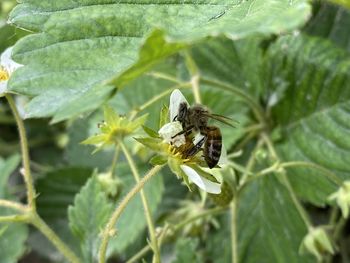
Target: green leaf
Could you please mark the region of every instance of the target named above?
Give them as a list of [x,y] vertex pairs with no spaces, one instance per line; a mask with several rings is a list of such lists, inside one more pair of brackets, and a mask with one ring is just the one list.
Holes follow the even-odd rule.
[[[231,234],[230,236],[231,228],[230,230],[231,222],[231,217],[229,213],[225,213],[224,215],[218,218],[219,226],[210,232],[210,238],[207,239],[205,246],[205,258],[211,262],[220,263],[226,263],[232,261],[231,248],[230,243],[231,245]],[[228,244],[224,246],[222,244]]]
[[111,164],[113,155],[112,151],[101,151],[96,154],[91,154],[95,148],[94,146],[85,145],[79,144],[84,140],[91,134],[98,132],[97,123],[103,120],[103,117],[94,116],[90,119],[86,119],[80,120],[75,121],[68,129],[69,142],[67,146],[64,150],[64,156],[68,163],[72,166],[81,166],[85,167],[98,168],[99,170],[103,170]]
[[168,160],[167,157],[161,155],[157,155],[153,157],[152,157],[150,161],[150,164],[155,165],[162,165],[166,163],[167,163]]
[[[206,43],[196,46],[192,50],[193,57],[200,70],[201,74],[204,78],[211,79],[227,83],[236,87],[256,98],[262,94],[263,90],[263,82],[261,76],[263,62],[262,55],[263,51],[261,47],[262,38],[258,37],[253,37],[236,41],[227,38],[221,37],[206,42]],[[236,101],[240,101],[240,98],[231,94],[231,97]],[[225,107],[217,103],[212,103],[212,104],[220,107],[225,110]]]
[[165,124],[169,123],[170,119],[169,121],[169,107],[167,105],[163,105],[160,112],[159,125],[159,129],[165,125]]
[[255,0],[254,2],[233,0],[217,1],[189,1],[184,4],[144,4],[138,1],[129,1],[125,3],[114,1],[81,0],[74,2],[67,0],[54,4],[48,0],[33,0],[20,3],[11,13],[9,21],[17,26],[37,33],[21,39],[14,48],[14,58],[20,63],[26,65],[14,74],[9,83],[9,90],[34,97],[27,107],[27,117],[39,117],[54,116],[54,121],[62,120],[96,108],[112,95],[115,85],[119,87],[141,74],[159,61],[183,48],[200,41],[209,36],[225,35],[233,39],[237,39],[258,34],[268,35],[292,30],[304,23],[310,14],[310,7],[307,1],[301,0],[290,2],[284,0],[274,1]]
[[28,235],[28,229],[26,225],[22,224],[14,223],[6,224],[0,223],[0,228],[1,230],[4,226],[7,230],[0,235],[1,260],[1,262],[8,263],[17,263],[18,261],[24,253],[26,248],[25,242],[26,242]]
[[252,262],[304,262],[314,262],[311,257],[298,255],[298,251],[302,240],[307,231],[306,227],[295,207],[295,206],[288,192],[273,174],[265,177],[258,179],[246,187],[241,194],[239,201],[237,231],[238,229],[238,242],[239,262],[243,262],[247,263]]
[[[120,253],[125,250],[127,246],[131,245],[143,232],[146,226],[146,221],[143,206],[139,195],[128,203],[128,205],[122,214],[116,225],[117,235],[111,239],[110,246],[112,251]],[[164,190],[162,174],[158,174],[147,183],[144,189],[152,215],[155,214],[157,208],[161,200]],[[131,189],[135,185],[135,181],[128,166],[123,164],[117,164],[117,174],[123,183],[120,198],[123,198]],[[148,171],[149,167],[138,163],[139,173],[143,175]],[[163,175],[169,176],[169,174],[165,174]]]
[[[18,261],[25,251],[25,243],[27,239],[28,235],[28,230],[27,226],[23,224],[13,223],[0,223],[0,228],[2,233],[0,235],[0,240],[1,262],[12,263],[18,262]],[[14,155],[5,160],[0,157],[0,199],[13,199],[15,198],[8,193],[8,179],[11,174],[17,167],[19,163],[20,159],[19,155]],[[9,215],[13,215],[14,211],[7,208],[1,207],[0,212],[0,216]]]
[[38,211],[45,221],[53,222],[59,219],[67,218],[67,210],[68,206],[73,204],[75,196],[80,190],[92,173],[92,169],[87,168],[67,167],[47,173],[44,177],[37,180],[36,187],[38,193],[40,193],[37,200]]
[[162,144],[162,140],[158,138],[134,138],[136,141],[140,143],[154,151],[158,152],[162,152],[163,148],[164,150],[164,145]]
[[348,29],[350,26],[350,10],[347,10],[339,6],[333,5],[324,1],[317,3],[315,1],[314,6],[315,13],[312,19],[308,23],[304,30],[308,34],[313,36],[317,36],[329,39],[340,47],[350,52],[350,32]]
[[[293,161],[297,160],[316,163],[333,172],[342,179],[349,179],[349,157],[350,143],[348,133],[350,118],[350,84],[349,80],[350,58],[349,54],[337,48],[329,42],[318,38],[312,38],[301,35],[284,37],[278,40],[269,50],[269,58],[268,67],[270,72],[268,76],[269,86],[278,89],[279,82],[286,86],[285,95],[273,110],[275,121],[281,125],[284,139],[279,148],[284,160]],[[287,170],[293,187],[301,197],[317,205],[324,205],[329,194],[335,191],[336,186],[326,178],[322,172],[312,169],[299,168]]]
[[203,262],[198,253],[197,248],[199,244],[199,240],[197,239],[183,238],[179,238],[176,243],[176,248],[175,246],[176,252],[176,259],[171,262],[174,263],[179,263],[198,262]]
[[13,171],[17,168],[20,162],[20,156],[18,155],[14,155],[5,160],[0,157],[0,198],[7,198],[9,195],[7,186],[9,177]]
[[143,130],[151,137],[154,138],[159,138],[159,136],[158,132],[157,132],[150,128],[144,125],[142,125]]
[[106,197],[102,190],[102,189],[95,175],[87,181],[87,182],[80,192],[75,198],[74,205],[68,208],[68,215],[72,232],[80,240],[84,262],[96,262],[99,243],[99,233],[106,223],[112,211],[112,206],[108,202]]

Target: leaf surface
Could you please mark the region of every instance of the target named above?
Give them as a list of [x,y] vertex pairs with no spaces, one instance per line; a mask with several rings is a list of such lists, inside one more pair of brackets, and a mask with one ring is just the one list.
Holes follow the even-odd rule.
[[54,116],[54,121],[59,121],[96,108],[112,95],[113,88],[122,86],[164,58],[194,43],[201,41],[208,36],[225,35],[233,39],[259,34],[264,35],[289,31],[303,24],[310,14],[310,5],[304,0],[290,2],[285,0],[271,1],[262,0],[242,1],[233,0],[171,1],[161,1],[156,4],[150,1],[85,0],[73,1],[65,0],[53,4],[52,1],[27,0],[20,3],[11,13],[9,21],[17,26],[37,32],[20,40],[15,46],[14,57],[18,62],[26,65],[14,74],[9,83],[9,90],[34,97],[27,107],[27,117],[41,117]]

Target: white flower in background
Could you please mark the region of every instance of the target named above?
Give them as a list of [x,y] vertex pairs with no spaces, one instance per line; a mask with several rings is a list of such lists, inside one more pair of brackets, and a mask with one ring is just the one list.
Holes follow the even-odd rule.
[[342,212],[343,217],[346,218],[349,216],[350,200],[350,181],[347,181],[343,183],[343,184],[336,192],[329,196],[328,200],[336,200],[337,204],[340,208]]
[[7,88],[7,84],[10,77],[14,71],[18,68],[22,66],[22,65],[17,63],[13,61],[11,57],[12,51],[12,47],[8,47],[1,55],[0,58],[0,96],[2,95],[6,92]]
[[[176,136],[174,136],[183,130],[180,122],[174,120],[178,113],[180,103],[186,102],[189,105],[182,93],[177,89],[172,92],[170,97],[169,114],[170,122],[161,127],[158,133],[163,138],[163,142],[168,144],[174,157],[168,161],[169,166],[173,172],[179,176],[182,176],[186,183],[186,177],[191,182],[197,185],[201,189],[209,193],[216,194],[221,194],[221,184],[211,173],[211,169],[206,169],[203,167],[198,166],[198,160],[204,161],[200,153],[196,156],[185,158],[181,156],[182,148],[180,147],[186,147],[186,138],[184,134]],[[222,146],[221,156],[219,162],[222,166],[224,159],[227,160],[226,155],[226,150]],[[199,140],[203,138],[203,135],[197,134],[194,139],[193,144],[195,145]]]

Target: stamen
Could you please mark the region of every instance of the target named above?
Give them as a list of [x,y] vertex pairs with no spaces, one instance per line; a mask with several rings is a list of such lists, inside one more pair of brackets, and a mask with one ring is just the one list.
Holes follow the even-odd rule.
[[9,79],[9,75],[8,73],[4,68],[0,67],[0,81],[5,81]]

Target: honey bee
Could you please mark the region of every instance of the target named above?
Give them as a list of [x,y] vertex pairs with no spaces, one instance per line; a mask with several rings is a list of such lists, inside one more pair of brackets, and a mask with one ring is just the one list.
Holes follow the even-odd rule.
[[173,121],[179,121],[182,125],[183,131],[173,136],[173,138],[181,134],[190,135],[193,131],[198,132],[204,137],[194,144],[191,148],[187,150],[186,155],[188,156],[192,156],[198,153],[202,148],[204,143],[204,147],[203,151],[205,160],[209,168],[215,167],[218,163],[221,155],[222,145],[222,137],[220,129],[216,126],[209,126],[208,124],[209,118],[215,119],[228,125],[234,128],[234,126],[227,121],[232,119],[216,114],[211,113],[202,105],[195,105],[189,107],[186,102],[179,103],[178,115],[176,115]]

